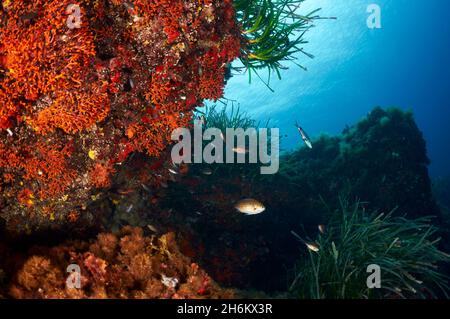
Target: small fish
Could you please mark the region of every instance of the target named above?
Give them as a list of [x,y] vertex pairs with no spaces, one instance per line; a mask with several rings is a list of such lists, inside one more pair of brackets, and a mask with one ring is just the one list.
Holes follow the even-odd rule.
[[302,242],[305,244],[308,249],[309,250],[314,252],[318,252],[320,249],[318,244],[314,242],[308,242],[306,241],[296,233],[293,231],[291,231],[291,234],[297,238]]
[[168,184],[164,181],[160,181],[160,186],[164,188],[168,188]]
[[122,4],[124,5],[126,9],[130,10],[134,10],[135,6],[134,8],[134,4],[126,2]]
[[177,171],[171,168],[168,168],[168,171],[172,174],[176,175],[179,173]]
[[247,215],[256,215],[261,213],[265,211],[265,206],[260,202],[254,199],[243,199],[236,203],[235,208],[240,212]]
[[202,170],[202,174],[205,175],[212,175],[213,172],[212,169],[207,167],[208,168],[205,168]]
[[311,243],[307,243],[305,242],[306,247],[311,251],[316,252],[318,252],[320,250],[318,244],[313,242]]
[[206,119],[204,115],[201,115],[199,118],[201,124],[204,126],[206,125]]
[[127,208],[126,212],[129,213],[130,213],[133,208],[133,204],[132,204]]
[[179,280],[177,278],[173,277],[168,277],[163,274],[162,275],[161,283],[165,286],[169,288],[175,288],[178,284]]
[[128,80],[128,84],[127,85],[129,86],[130,90],[134,89],[135,85],[133,80],[131,78]]
[[295,125],[299,132],[302,138],[302,139],[307,146],[308,147],[311,149],[313,148],[312,143],[309,137],[305,131],[298,125],[298,122],[296,122]]
[[398,248],[402,246],[402,242],[398,237],[396,238],[395,239],[392,245],[397,248]]
[[126,189],[120,189],[116,192],[121,195],[125,195],[129,194],[133,192],[133,189],[130,188]]
[[150,224],[146,226],[148,227],[148,229],[153,232],[156,233],[158,232],[157,228],[154,226]]
[[320,233],[324,234],[325,232],[325,225],[321,224],[317,226],[319,227],[318,228],[320,232]]
[[233,151],[234,152],[238,154],[244,154],[248,153],[248,150],[244,148],[240,147],[236,147],[232,149]]

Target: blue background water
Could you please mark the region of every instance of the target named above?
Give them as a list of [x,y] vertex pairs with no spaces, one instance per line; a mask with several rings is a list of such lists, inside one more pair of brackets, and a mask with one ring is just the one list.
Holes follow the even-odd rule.
[[[450,171],[450,58],[450,0],[306,0],[301,12],[306,12],[318,7],[322,8],[322,16],[336,16],[338,20],[320,20],[307,36],[310,42],[304,48],[317,57],[313,60],[300,56],[300,60],[308,69],[307,73],[294,65],[282,74],[282,80],[275,79],[270,83],[275,92],[270,92],[257,78],[249,85],[247,75],[236,75],[228,82],[225,97],[239,101],[243,109],[257,119],[266,120],[270,117],[272,126],[280,127],[282,134],[288,134],[282,145],[286,148],[298,147],[301,143],[293,123],[297,119],[312,137],[322,133],[337,134],[347,125],[355,123],[377,105],[384,107],[395,106],[413,110],[416,119],[427,141],[429,154],[432,161],[430,169],[432,176],[449,175]],[[382,29],[371,30],[367,26],[367,6],[372,3],[380,4],[382,11]]]

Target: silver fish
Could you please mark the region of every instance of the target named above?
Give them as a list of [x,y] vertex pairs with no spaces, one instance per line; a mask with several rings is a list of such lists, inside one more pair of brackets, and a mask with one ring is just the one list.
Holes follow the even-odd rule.
[[297,121],[295,124],[295,125],[300,134],[302,138],[302,139],[307,146],[308,147],[311,149],[313,148],[311,140],[305,131],[299,125]]
[[202,172],[203,175],[212,175],[213,173],[212,169],[207,167],[203,169]]
[[297,238],[302,242],[304,243],[308,250],[312,251],[313,252],[319,252],[320,248],[319,244],[315,242],[308,242],[306,241],[297,234],[296,232],[292,231],[291,230],[291,234]]

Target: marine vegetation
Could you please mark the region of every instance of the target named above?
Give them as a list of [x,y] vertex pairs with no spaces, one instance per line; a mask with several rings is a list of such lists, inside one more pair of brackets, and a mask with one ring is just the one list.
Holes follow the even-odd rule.
[[295,63],[304,69],[306,68],[295,62],[299,52],[310,58],[314,56],[306,52],[302,46],[307,43],[304,36],[307,31],[314,26],[314,21],[321,18],[317,14],[320,9],[315,10],[305,15],[301,15],[297,10],[305,0],[276,0],[272,1],[268,0],[234,0],[238,18],[241,22],[243,32],[243,36],[247,44],[242,49],[243,53],[240,58],[241,62],[248,71],[250,81],[253,72],[259,76],[257,72],[260,69],[268,69],[270,82],[270,73],[275,72],[280,79],[281,77],[280,70],[286,67],[283,62],[291,62]]
[[229,101],[222,106],[217,104],[211,105],[207,105],[204,113],[205,119],[205,128],[217,128],[224,132],[225,132],[227,128],[238,129],[236,128],[241,128],[245,130],[249,128],[257,128],[261,125],[255,121],[248,113],[241,110],[239,104],[237,104],[233,101]]
[[[448,297],[449,287],[447,283],[449,279],[439,266],[450,261],[450,256],[438,249],[437,227],[432,226],[429,216],[415,219],[407,219],[403,217],[395,217],[392,212],[383,213],[366,211],[359,202],[352,205],[342,200],[340,211],[336,211],[329,223],[324,229],[323,234],[319,232],[316,240],[317,250],[308,250],[309,256],[301,259],[296,268],[297,273],[290,290],[297,298],[320,299],[378,298],[429,298]],[[368,287],[367,280],[369,274],[367,270],[370,265],[380,266],[380,276],[381,282],[379,288]]]
[[[247,177],[260,175],[260,163],[250,163],[249,158],[249,148],[245,146],[242,150],[236,147],[238,140],[235,136],[233,146],[229,146],[227,139],[227,129],[233,129],[238,130],[242,129],[242,135],[245,135],[248,129],[256,131],[256,137],[259,136],[258,128],[269,128],[269,120],[263,125],[259,122],[255,121],[248,113],[241,110],[239,104],[233,101],[221,101],[221,104],[206,105],[204,112],[197,109],[198,115],[197,121],[201,122],[202,130],[213,129],[219,129],[221,133],[220,139],[222,140],[223,148],[222,150],[225,158],[228,148],[235,154],[235,159],[239,153],[245,155],[245,163],[240,163],[236,160],[232,163],[214,163],[210,164],[202,163],[192,165],[192,169],[201,175],[206,173],[213,172],[218,176],[227,175],[227,172],[231,174],[236,174],[240,172],[247,175]],[[270,152],[270,131],[268,131],[267,148]],[[208,140],[203,140],[203,147],[212,142]],[[244,137],[247,144],[248,142],[248,137]],[[259,150],[259,144],[254,147]]]

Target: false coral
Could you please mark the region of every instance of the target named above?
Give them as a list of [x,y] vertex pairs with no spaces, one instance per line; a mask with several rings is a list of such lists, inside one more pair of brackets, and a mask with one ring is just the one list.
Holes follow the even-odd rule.
[[[77,122],[82,124],[87,119],[94,123],[104,118],[104,112],[99,112],[101,116],[95,117],[91,103],[84,102],[91,100],[96,93],[95,88],[99,83],[93,83],[94,90],[88,90],[82,87],[82,82],[86,81],[91,71],[89,67],[92,60],[95,56],[95,48],[93,34],[89,29],[87,22],[77,29],[71,30],[66,26],[67,15],[65,10],[71,1],[54,1],[16,2],[10,3],[7,9],[8,16],[7,25],[0,37],[0,46],[5,54],[3,66],[6,70],[7,79],[4,86],[5,93],[10,95],[15,108],[7,107],[8,112],[2,115],[0,122],[6,123],[13,114],[24,113],[25,118],[37,116],[40,120],[34,120],[29,123],[41,133],[58,128],[66,129],[64,125],[69,125],[68,132],[79,131],[70,126]],[[43,96],[53,101],[49,110],[43,104],[33,107],[36,101]],[[97,109],[107,108],[108,104],[103,97],[101,104],[95,105]],[[43,121],[44,127],[37,125]],[[81,125],[81,129],[87,127]]]
[[96,163],[93,167],[91,171],[89,173],[90,184],[97,188],[105,188],[109,187],[111,182],[110,177],[114,169],[112,166],[106,164]]
[[48,145],[44,143],[39,142],[29,145],[23,145],[15,151],[12,151],[0,143],[0,167],[9,170],[15,169],[22,173],[17,174],[17,178],[23,183],[27,181],[35,181],[44,186],[36,188],[41,199],[61,194],[71,183],[76,175],[75,171],[68,167],[67,159],[72,154],[70,145],[63,146],[59,145]]
[[[71,0],[10,1],[0,9],[2,28],[0,36],[0,130],[2,134],[0,138],[0,184],[4,205],[0,216],[8,222],[20,218],[24,209],[34,216],[48,216],[48,207],[52,207],[54,223],[75,220],[67,215],[87,206],[96,188],[110,188],[116,165],[122,165],[130,154],[140,151],[158,158],[171,142],[171,134],[174,128],[191,126],[192,112],[205,99],[217,100],[222,97],[227,65],[240,54],[241,36],[231,1],[207,0],[168,0],[127,2],[119,0],[79,1],[79,25],[70,26],[76,11],[67,10]],[[33,205],[22,197],[20,202],[17,194],[23,194],[28,188],[34,196]],[[48,223],[49,218],[34,221]]]

